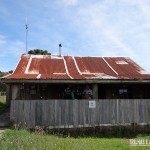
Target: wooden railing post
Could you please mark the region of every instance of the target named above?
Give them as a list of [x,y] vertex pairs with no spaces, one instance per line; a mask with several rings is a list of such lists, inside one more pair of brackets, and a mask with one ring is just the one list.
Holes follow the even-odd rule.
[[10,106],[12,96],[11,85],[10,84],[6,84],[6,105],[9,106]]
[[93,99],[98,99],[98,84],[93,84]]

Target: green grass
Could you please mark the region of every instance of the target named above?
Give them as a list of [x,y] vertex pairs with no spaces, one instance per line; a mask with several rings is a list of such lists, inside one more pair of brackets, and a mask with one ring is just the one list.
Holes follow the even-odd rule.
[[6,104],[6,96],[0,96],[0,102],[4,104]]
[[[0,149],[5,150],[126,150],[130,149],[145,150],[150,148],[148,147],[133,147],[129,145],[129,138],[100,138],[92,136],[90,137],[80,137],[76,138],[70,137],[65,137],[54,135],[39,135],[35,133],[24,130],[13,130],[10,129],[6,130],[2,137],[0,141]],[[139,135],[135,137],[133,138],[135,139],[146,139],[150,140],[150,136]]]
[[0,114],[4,113],[7,109],[6,102],[6,96],[0,96]]

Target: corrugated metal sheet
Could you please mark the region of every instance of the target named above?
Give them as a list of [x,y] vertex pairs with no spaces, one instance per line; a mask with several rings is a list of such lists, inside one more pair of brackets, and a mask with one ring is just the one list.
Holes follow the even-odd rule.
[[87,79],[150,79],[150,74],[149,74],[142,68],[129,58],[121,57],[82,57],[64,56],[58,57],[60,56],[42,55],[33,55],[26,54],[22,55],[20,60],[13,74],[10,75],[4,78],[9,79],[65,79],[63,80],[70,79],[80,79],[78,80]]

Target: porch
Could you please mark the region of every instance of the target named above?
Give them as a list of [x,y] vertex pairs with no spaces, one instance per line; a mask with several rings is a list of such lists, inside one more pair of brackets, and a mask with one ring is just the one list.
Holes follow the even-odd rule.
[[90,83],[92,82],[80,83],[77,82],[73,83],[64,83],[66,82],[60,83],[59,82],[53,83],[26,83],[22,82],[20,83],[15,83],[7,84],[7,104],[10,105],[10,101],[13,100],[41,100],[65,99],[67,99],[65,96],[65,90],[69,85],[70,87],[71,85],[74,96],[72,99],[84,99],[84,97],[82,96],[85,85],[87,85],[88,84],[93,94],[92,98],[95,99],[150,99],[150,85],[148,81],[147,83],[139,82],[135,83],[131,82],[123,83],[125,82],[117,82],[113,83],[109,82],[110,83],[105,82],[101,83]]
[[133,124],[142,125],[150,125],[150,99],[108,99],[86,100],[58,100],[11,100],[11,113],[10,117],[12,122],[18,125],[26,126],[28,128],[33,128],[36,126],[42,126],[50,128],[50,129],[55,128],[75,128],[86,127],[109,126],[118,126],[122,125],[125,126],[129,126]]

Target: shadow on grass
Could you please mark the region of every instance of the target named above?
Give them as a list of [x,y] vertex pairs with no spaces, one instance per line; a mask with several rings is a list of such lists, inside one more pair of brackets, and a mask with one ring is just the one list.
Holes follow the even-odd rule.
[[126,139],[136,138],[138,136],[143,136],[141,137],[148,136],[149,136],[150,132],[150,128],[146,126],[144,128],[142,125],[142,128],[138,126],[128,126],[130,127],[122,126],[115,126],[111,127],[104,127],[86,128],[82,128],[66,129],[67,128],[61,129],[53,129],[43,128],[39,128],[39,130],[38,130],[35,129],[30,131],[37,133],[38,134],[42,133],[49,135],[47,134],[55,135],[57,136],[67,138],[65,137],[80,138],[128,138]]

